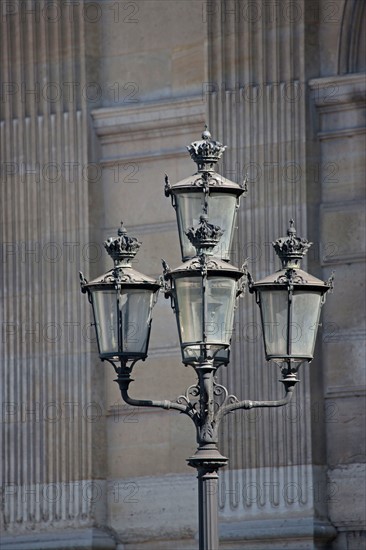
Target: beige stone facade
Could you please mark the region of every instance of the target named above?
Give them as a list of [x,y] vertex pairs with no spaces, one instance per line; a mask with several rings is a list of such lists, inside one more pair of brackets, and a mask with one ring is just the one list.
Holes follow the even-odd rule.
[[[232,263],[240,266],[246,258],[256,280],[278,268],[269,243],[284,234],[289,218],[294,217],[299,234],[313,241],[306,268],[324,280],[336,271],[335,291],[325,303],[316,356],[311,365],[301,367],[295,402],[283,410],[238,412],[223,423],[220,449],[231,461],[220,477],[220,547],[230,550],[322,548],[360,550],[365,546],[365,198],[365,3],[360,0],[229,0],[225,1],[174,0],[92,1],[4,0],[1,4],[1,263],[2,492],[1,507],[3,549],[90,548],[128,550],[180,550],[197,548],[197,491],[195,473],[185,462],[195,449],[195,429],[184,416],[168,411],[130,409],[121,402],[112,367],[98,361],[89,305],[79,289],[79,269],[91,278],[103,272],[109,263],[101,242],[114,234],[122,218],[129,231],[144,243],[135,261],[138,270],[158,278],[163,257],[173,267],[181,263],[174,209],[162,191],[165,172],[173,183],[195,172],[185,146],[199,137],[206,122],[215,138],[228,145],[219,172],[238,183],[247,175],[249,192],[241,202]],[[155,308],[148,359],[136,368],[131,393],[136,398],[174,399],[196,380],[193,372],[181,364],[176,323],[169,302],[161,295]],[[220,373],[221,381],[240,398],[275,399],[281,395],[276,367],[265,363],[257,308],[251,295],[243,297],[237,312],[231,364]]]

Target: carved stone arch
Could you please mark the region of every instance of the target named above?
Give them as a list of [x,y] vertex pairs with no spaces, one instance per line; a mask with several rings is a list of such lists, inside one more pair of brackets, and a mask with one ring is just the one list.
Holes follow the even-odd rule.
[[366,49],[366,22],[365,18],[366,14],[366,3],[362,0],[345,0],[341,26],[340,38],[338,56],[338,74],[343,74],[361,72],[366,69],[366,57],[365,53]]

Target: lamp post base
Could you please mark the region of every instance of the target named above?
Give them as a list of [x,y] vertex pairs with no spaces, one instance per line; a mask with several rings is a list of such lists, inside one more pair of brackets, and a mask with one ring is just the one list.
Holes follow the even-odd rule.
[[197,453],[188,459],[188,464],[197,469],[198,485],[199,521],[199,550],[219,550],[218,525],[218,469],[228,464],[228,459],[220,454],[215,445],[209,444],[198,448]]

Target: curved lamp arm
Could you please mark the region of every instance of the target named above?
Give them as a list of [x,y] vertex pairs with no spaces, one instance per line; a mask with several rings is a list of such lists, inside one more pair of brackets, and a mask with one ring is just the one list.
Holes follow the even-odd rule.
[[217,427],[224,416],[229,413],[235,410],[242,409],[263,408],[276,407],[280,407],[288,404],[291,400],[293,396],[295,384],[299,380],[293,379],[290,381],[285,379],[281,381],[285,384],[286,393],[284,398],[279,400],[269,401],[258,401],[246,400],[240,401],[233,395],[228,396],[227,401],[229,401],[225,406],[225,404],[219,408],[215,415],[215,419],[214,420]]
[[[197,439],[200,444],[217,443],[219,426],[222,419],[225,415],[236,410],[245,409],[286,406],[291,400],[294,388],[298,380],[294,371],[288,370],[283,372],[284,378],[280,381],[284,384],[286,393],[284,399],[269,401],[257,401],[247,400],[239,401],[235,395],[229,395],[225,387],[215,384],[214,379],[215,368],[204,369],[200,374],[198,384],[189,387],[184,395],[179,396],[175,401],[165,400],[144,400],[131,398],[128,393],[129,386],[132,381],[131,374],[133,366],[129,367],[122,365],[119,369],[114,366],[118,376],[116,380],[120,388],[122,398],[128,405],[139,407],[150,407],[176,410],[190,417],[197,429]],[[222,389],[227,396],[214,413],[214,395],[219,395]],[[190,395],[194,397],[199,396],[199,400],[190,401]],[[219,389],[219,393],[215,392],[215,387]]]
[[182,413],[188,415],[196,424],[196,417],[197,413],[190,404],[185,404],[167,400],[160,401],[156,400],[143,400],[131,398],[128,393],[129,384],[134,380],[127,374],[119,374],[117,379],[115,380],[119,385],[121,393],[122,398],[127,404],[138,407],[151,407],[160,408],[168,410],[170,409],[177,410]]

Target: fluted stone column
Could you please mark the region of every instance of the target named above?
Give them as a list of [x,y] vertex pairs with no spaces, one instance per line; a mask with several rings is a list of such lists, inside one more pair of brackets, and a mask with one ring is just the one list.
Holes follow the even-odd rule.
[[113,539],[93,527],[105,521],[105,502],[103,422],[103,395],[93,353],[88,305],[80,299],[78,273],[80,267],[87,272],[90,255],[95,253],[89,234],[89,168],[92,161],[87,91],[88,79],[86,60],[88,18],[83,3],[56,6],[43,1],[2,2],[1,33],[2,100],[1,105],[1,230],[3,275],[1,280],[2,324],[2,419],[1,432],[2,466],[2,548],[21,548],[60,547],[64,544],[87,548],[110,548],[115,546]]
[[[233,250],[237,262],[248,259],[248,268],[256,280],[277,267],[271,251],[271,242],[276,235],[283,234],[288,220],[294,217],[302,235],[307,235],[307,182],[310,170],[307,159],[309,132],[307,113],[309,67],[316,70],[307,59],[313,55],[310,37],[314,31],[310,6],[300,0],[288,6],[277,2],[254,2],[245,5],[239,1],[207,8],[209,70],[204,96],[208,104],[211,130],[229,145],[222,174],[238,181],[247,176],[249,191],[239,212],[237,243]],[[273,533],[275,546],[285,540],[294,548],[303,540],[310,540],[314,548],[335,536],[335,530],[329,523],[323,506],[325,481],[324,473],[314,457],[312,434],[314,415],[310,384],[310,367],[305,365],[300,370],[301,382],[296,389],[296,401],[281,411],[259,411],[242,414],[240,418],[229,417],[222,430],[223,452],[229,459],[229,469],[221,473],[220,488],[221,519],[243,521],[241,529],[222,524],[222,540],[242,537],[242,547],[253,548],[264,544],[269,530]],[[224,384],[235,389],[243,398],[258,399],[279,398],[278,368],[265,362],[262,346],[259,312],[251,297],[247,297],[239,308],[233,343],[234,348],[231,365],[220,373]],[[321,504],[316,501],[314,487],[322,487]]]

